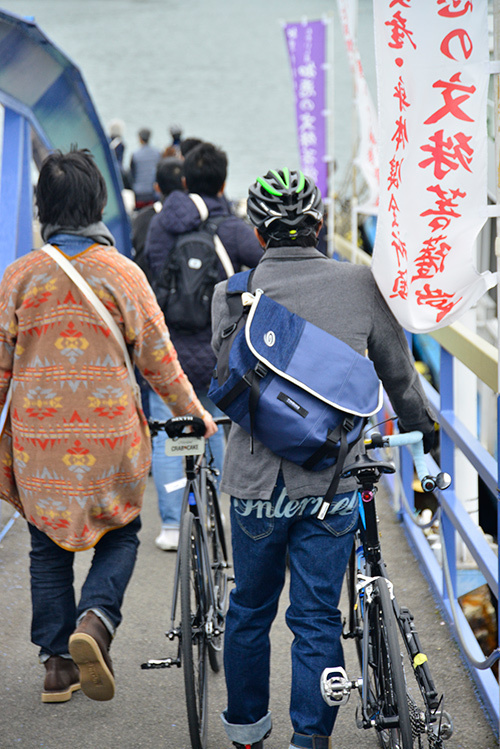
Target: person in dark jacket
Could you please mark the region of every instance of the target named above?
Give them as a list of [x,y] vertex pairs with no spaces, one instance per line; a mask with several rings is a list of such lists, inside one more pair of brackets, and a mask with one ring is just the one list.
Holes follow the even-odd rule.
[[145,245],[150,222],[154,215],[160,212],[164,201],[174,190],[182,190],[183,162],[180,158],[166,157],[159,162],[156,172],[156,181],[154,187],[158,194],[158,200],[135,213],[132,222],[132,243],[134,254],[133,259],[145,273],[151,282],[150,269],[145,257]]
[[[223,195],[227,173],[227,155],[213,144],[203,142],[188,152],[184,162],[184,185],[188,192],[174,191],[167,198],[160,213],[152,218],[146,240],[146,256],[153,278],[160,277],[169,253],[173,248],[178,236],[197,228],[201,222],[199,211],[187,193],[196,193],[202,197],[212,218],[223,216],[227,217],[219,226],[217,233],[229,256],[235,272],[240,271],[244,267],[255,267],[262,256],[262,249],[251,227],[243,220],[230,213],[227,201]],[[158,495],[162,529],[155,542],[162,550],[175,550],[178,544],[180,513],[183,493],[182,480],[184,475],[182,459],[165,456],[164,446],[166,435],[162,433],[153,439],[153,452],[152,471]],[[207,397],[211,374],[216,362],[211,346],[211,325],[189,336],[174,330],[170,331],[172,342],[176,348],[181,365],[192,383],[201,402],[210,413],[219,413],[214,405]],[[150,414],[153,419],[165,420],[171,417],[168,409],[155,393],[150,392]],[[216,467],[222,469],[224,445],[224,435],[221,429],[210,441]],[[220,263],[220,281],[227,276]]]

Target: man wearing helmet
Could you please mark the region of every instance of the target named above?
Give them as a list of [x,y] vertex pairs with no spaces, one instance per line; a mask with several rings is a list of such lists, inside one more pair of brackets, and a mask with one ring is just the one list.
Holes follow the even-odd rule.
[[[317,520],[318,498],[325,495],[335,468],[312,472],[278,456],[256,439],[251,452],[249,434],[234,423],[229,434],[221,488],[231,496],[232,544],[236,586],[232,592],[226,623],[224,660],[229,704],[221,717],[228,736],[237,749],[262,749],[272,726],[269,708],[269,634],[285,579],[287,551],[290,569],[290,604],[285,615],[293,635],[290,715],[293,728],[290,749],[328,749],[338,708],[329,707],[320,696],[320,674],[328,664],[343,665],[339,603],[340,592],[358,518],[355,480],[342,479],[325,521]],[[414,366],[403,331],[391,313],[376,286],[370,268],[332,260],[317,251],[316,244],[323,217],[322,199],[313,181],[299,172],[285,170],[269,172],[250,187],[247,212],[265,252],[254,273],[250,289],[258,288],[296,314],[344,341],[363,356],[367,351],[399,417],[401,430],[420,429],[430,440],[434,432],[434,420]],[[231,318],[224,283],[217,285],[213,300],[213,347],[217,354]]]

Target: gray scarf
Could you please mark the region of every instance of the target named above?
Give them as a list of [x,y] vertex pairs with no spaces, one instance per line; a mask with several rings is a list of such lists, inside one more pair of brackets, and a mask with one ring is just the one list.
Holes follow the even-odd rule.
[[62,233],[71,235],[87,237],[97,243],[104,245],[114,246],[115,240],[107,226],[101,221],[84,227],[73,228],[75,227],[68,228],[63,226],[47,224],[42,226],[41,234],[44,242],[48,242],[51,236]]

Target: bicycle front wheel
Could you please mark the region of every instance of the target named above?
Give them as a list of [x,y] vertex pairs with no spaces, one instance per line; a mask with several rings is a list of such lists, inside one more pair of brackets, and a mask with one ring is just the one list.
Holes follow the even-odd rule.
[[198,521],[190,511],[183,518],[179,545],[180,561],[181,625],[181,652],[185,689],[187,713],[192,749],[205,749],[207,720],[207,636],[205,628],[207,603],[206,575],[203,558],[203,541]]
[[373,598],[367,606],[367,621],[369,629],[368,658],[369,683],[368,688],[369,707],[375,719],[379,743],[382,749],[413,749],[412,732],[406,686],[398,635],[398,627],[386,580],[379,578],[373,583]]

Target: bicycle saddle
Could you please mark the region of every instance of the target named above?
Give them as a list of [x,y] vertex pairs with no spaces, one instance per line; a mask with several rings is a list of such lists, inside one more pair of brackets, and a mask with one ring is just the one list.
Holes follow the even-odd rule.
[[348,478],[352,476],[360,480],[362,476],[376,476],[375,480],[379,480],[378,479],[382,473],[395,473],[396,469],[395,466],[392,462],[378,461],[372,459],[366,454],[361,454],[356,456],[354,463],[350,464],[344,468],[341,474],[341,478]]
[[183,436],[187,436],[202,437],[206,430],[204,422],[201,418],[189,415],[184,415],[171,418],[166,422],[165,427],[167,433],[170,438],[175,438]]

